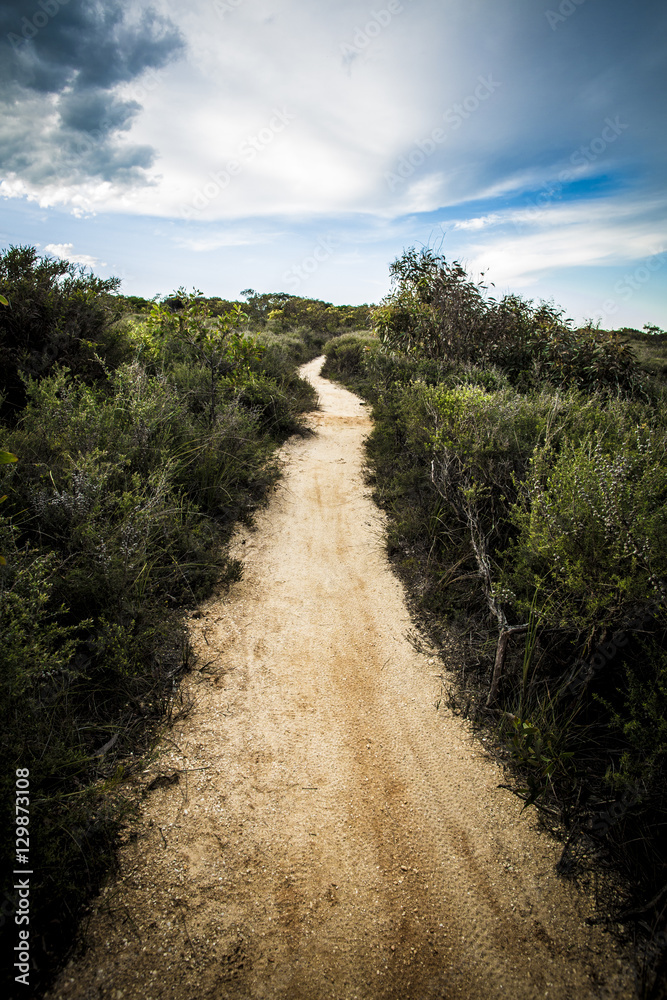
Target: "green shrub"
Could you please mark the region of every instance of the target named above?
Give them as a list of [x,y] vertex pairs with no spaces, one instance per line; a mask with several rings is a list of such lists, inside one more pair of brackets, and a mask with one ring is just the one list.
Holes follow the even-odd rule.
[[519,533],[511,553],[513,568],[508,584],[521,595],[524,609],[538,587],[541,607],[548,608],[549,620],[558,626],[579,631],[589,642],[594,634],[623,620],[630,613],[665,601],[667,572],[667,470],[664,459],[667,436],[643,428],[629,429],[625,441],[607,440],[602,432],[577,442],[567,440],[557,452],[550,444],[536,447],[511,518]]
[[0,310],[0,395],[2,399],[0,414],[3,420],[15,420],[25,402],[24,377],[40,378],[49,373],[55,364],[66,365],[89,382],[103,380],[105,376],[98,355],[115,364],[126,352],[125,344],[112,322],[121,312],[114,294],[120,283],[117,278],[101,279],[66,261],[38,256],[34,247],[12,247],[0,254],[0,289],[10,305]]
[[337,333],[356,328],[367,328],[370,324],[370,310],[367,305],[355,306],[335,306],[330,303],[284,293],[268,293],[260,294],[251,289],[247,289],[241,293],[247,299],[245,308],[253,324],[277,334],[282,334],[292,331],[300,331],[309,346],[321,347],[328,338]]
[[368,333],[355,333],[343,334],[327,341],[324,347],[326,361],[321,373],[326,377],[330,374],[348,381],[360,376],[366,371],[364,363],[370,355],[380,348],[378,338]]
[[494,365],[506,372],[514,384],[525,387],[545,380],[562,387],[578,386],[586,389],[634,391],[641,386],[637,360],[630,346],[618,337],[593,328],[573,330],[570,321],[563,319],[563,311],[550,303],[542,302],[538,306],[515,295],[507,295],[499,301],[485,295],[486,286],[473,281],[458,262],[448,263],[443,256],[428,248],[418,251],[412,247],[391,265],[393,290],[373,313],[375,327],[383,344],[391,350],[443,361]]
[[58,562],[55,552],[41,554],[37,549],[19,548],[16,542],[17,531],[8,519],[0,516],[0,544],[7,555],[7,563],[0,571],[0,599],[3,671],[0,677],[0,703],[4,706],[22,697],[26,691],[55,675],[67,671],[76,647],[75,628],[61,624],[67,609],[52,607],[53,574]]
[[601,698],[609,711],[612,724],[621,735],[625,746],[616,770],[609,776],[617,786],[629,787],[641,785],[645,796],[661,796],[663,808],[667,790],[667,653],[654,639],[641,644],[641,656],[626,665],[616,693],[615,704]]
[[309,337],[304,335],[299,331],[288,331],[282,334],[272,333],[264,328],[256,336],[256,341],[263,349],[262,359],[264,370],[271,373],[274,378],[293,376],[294,366],[306,363],[319,353],[319,344],[315,345]]

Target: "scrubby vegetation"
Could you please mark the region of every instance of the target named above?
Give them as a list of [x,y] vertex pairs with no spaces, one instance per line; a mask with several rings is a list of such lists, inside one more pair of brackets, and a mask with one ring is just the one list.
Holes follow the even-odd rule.
[[496,301],[462,269],[429,250],[410,250],[392,265],[393,291],[374,312],[375,336],[349,334],[327,342],[325,371],[372,401],[375,426],[368,443],[370,475],[377,499],[390,515],[388,549],[434,642],[445,649],[452,634],[459,636],[450,699],[492,737],[500,756],[513,768],[519,792],[565,837],[559,871],[574,878],[611,866],[617,874],[607,912],[637,938],[642,996],[663,996],[667,894],[667,592],[667,391],[660,368],[638,358],[633,346],[653,339],[656,332],[576,330],[553,304],[529,302],[512,295]]
[[0,569],[3,883],[0,917],[10,951],[14,945],[15,770],[29,770],[32,986],[42,988],[67,952],[76,923],[113,861],[117,833],[130,805],[122,784],[144,762],[169,715],[179,710],[179,678],[190,662],[184,616],[198,600],[239,577],[243,567],[225,554],[234,523],[251,520],[278,474],[273,453],[289,434],[302,432],[301,415],[314,406],[314,392],[295,370],[326,347],[325,372],[372,401],[375,428],[368,442],[369,473],[378,500],[389,513],[389,551],[435,644],[458,643],[452,663],[451,705],[483,727],[515,775],[515,788],[564,838],[561,874],[578,879],[605,867],[615,872],[615,897],[600,908],[638,942],[640,994],[658,999],[667,968],[667,615],[667,395],[662,331],[575,329],[556,306],[508,296],[496,301],[459,266],[430,251],[408,251],[393,265],[394,291],[377,307],[342,307],[285,294],[245,290],[239,303],[179,289],[163,301],[121,296],[118,283],[20,246],[0,255]]
[[296,366],[320,353],[325,338],[350,324],[350,309],[302,299],[251,294],[245,306],[179,289],[165,301],[122,297],[117,279],[103,280],[67,262],[39,257],[33,247],[13,247],[0,256],[0,389],[2,405],[0,543],[2,787],[2,921],[7,947],[3,969],[13,983],[16,844],[15,801],[16,770],[29,775],[31,987],[42,988],[69,948],[78,918],[113,860],[115,837],[130,805],[122,784],[147,758],[163,724],[179,706],[177,682],[190,663],[184,615],[198,600],[239,577],[243,566],[227,556],[225,547],[235,521],[250,521],[278,474],[273,452],[288,435],[302,431],[301,414],[315,405],[314,389],[297,375]]

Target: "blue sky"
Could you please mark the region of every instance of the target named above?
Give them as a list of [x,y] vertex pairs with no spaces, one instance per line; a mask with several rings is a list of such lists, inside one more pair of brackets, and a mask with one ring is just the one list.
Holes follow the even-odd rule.
[[430,244],[503,292],[556,300],[574,320],[600,319],[604,327],[667,325],[667,224],[665,94],[667,87],[667,5],[657,0],[352,0],[206,0],[142,2],[135,0],[5,0],[0,11],[0,246],[28,244],[92,267],[97,274],[121,276],[126,294],[166,294],[180,285],[235,299],[249,285],[259,291],[288,291],[341,303],[378,302],[389,289],[389,264],[408,246]]

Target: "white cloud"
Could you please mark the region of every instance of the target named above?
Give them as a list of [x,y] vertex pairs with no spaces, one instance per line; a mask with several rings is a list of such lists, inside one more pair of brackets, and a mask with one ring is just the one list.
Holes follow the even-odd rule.
[[454,222],[453,230],[480,230],[503,222],[503,216],[499,213],[493,213],[489,215]]
[[275,241],[281,234],[271,233],[264,233],[248,229],[243,230],[225,230],[188,235],[179,235],[173,239],[173,243],[177,247],[199,253],[204,252],[209,253],[223,248],[264,245]]
[[617,197],[573,204],[544,207],[538,212],[527,210],[514,210],[455,223],[452,229],[469,232],[468,242],[458,243],[457,254],[465,257],[472,269],[485,272],[490,281],[515,288],[528,287],[549,271],[560,268],[622,265],[629,261],[641,260],[664,251],[667,245],[660,228],[656,228],[655,221],[665,211],[659,203]]
[[74,245],[71,243],[60,243],[62,244],[49,243],[44,248],[44,252],[58,258],[66,260],[72,263],[85,265],[92,268],[100,266],[106,268],[106,264],[95,257],[85,254],[74,254]]

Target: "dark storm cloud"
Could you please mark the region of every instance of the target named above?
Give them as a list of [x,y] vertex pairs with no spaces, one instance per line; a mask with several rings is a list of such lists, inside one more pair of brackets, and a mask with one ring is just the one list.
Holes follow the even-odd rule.
[[179,31],[171,22],[149,7],[134,12],[131,3],[114,0],[97,3],[92,0],[44,0],[31,5],[22,0],[7,0],[0,9],[0,34],[5,50],[2,61],[4,78],[45,93],[58,93],[69,83],[83,90],[87,87],[107,88],[134,79],[148,68],[158,68],[166,64],[183,45]]
[[92,91],[74,92],[63,95],[59,101],[59,112],[63,127],[78,131],[92,133],[99,132],[103,134],[113,131],[129,130],[133,118],[141,109],[141,105],[136,101],[123,101],[104,91],[98,90]]
[[128,130],[141,105],[135,100],[123,100],[114,93],[114,88],[137,79],[146,71],[159,69],[184,50],[184,43],[176,26],[153,9],[118,0],[39,0],[33,5],[21,0],[7,0],[0,9],[0,99],[6,108],[1,133],[0,169],[5,176],[13,175],[34,184],[81,182],[87,178],[121,182],[138,181],[155,156],[150,147],[126,146],[120,149],[115,140],[120,132]]

